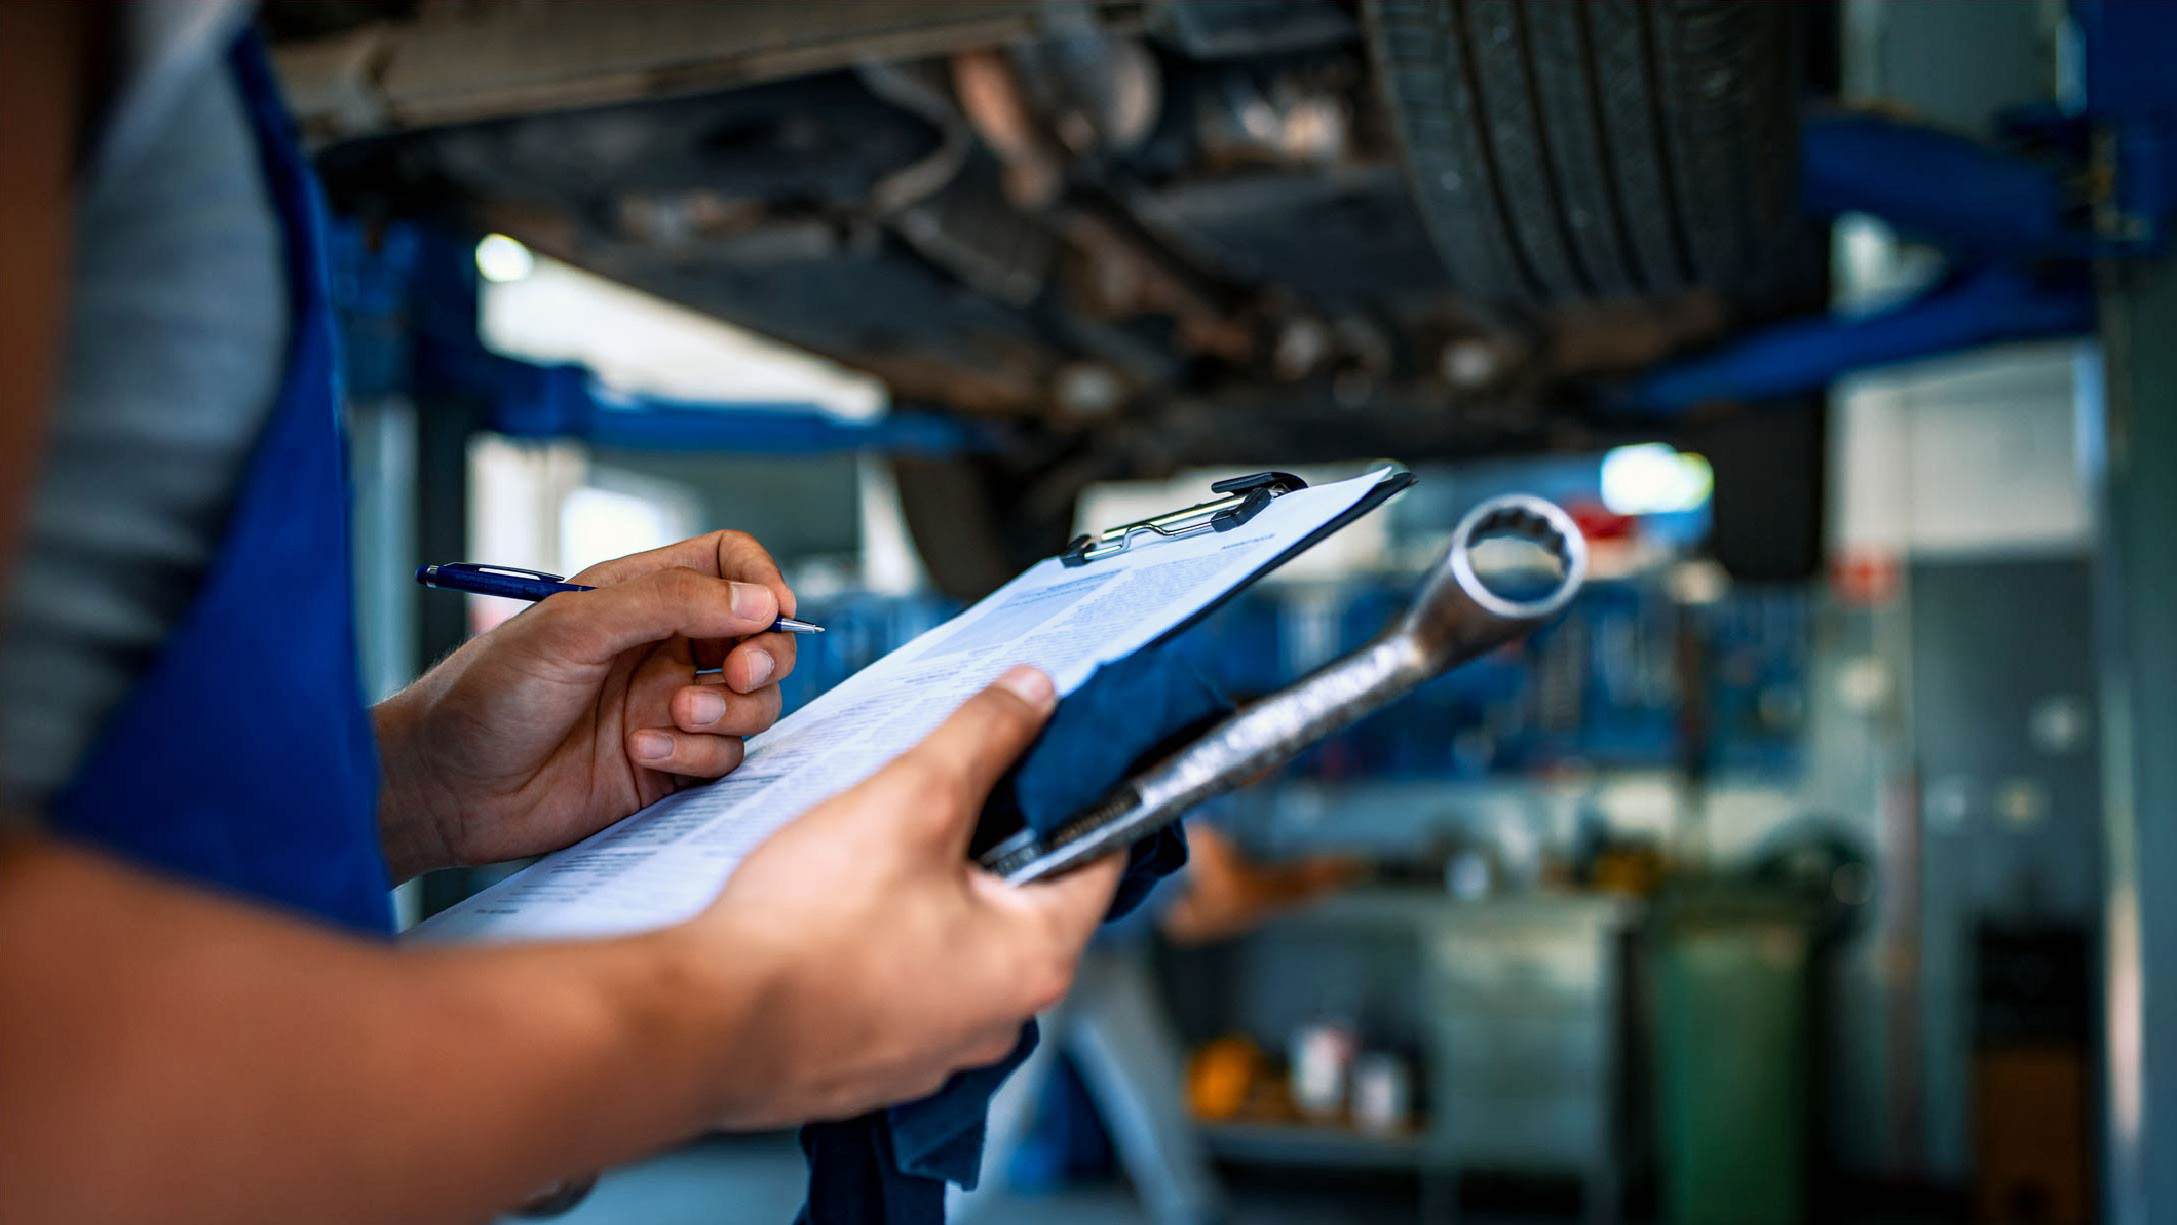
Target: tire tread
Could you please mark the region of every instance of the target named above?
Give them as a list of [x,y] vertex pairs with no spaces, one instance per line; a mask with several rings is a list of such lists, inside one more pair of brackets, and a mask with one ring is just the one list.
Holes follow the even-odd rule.
[[1664,293],[1706,284],[1736,295],[1774,295],[1802,273],[1804,229],[1795,218],[1796,142],[1795,16],[1790,5],[1729,0],[1368,0],[1367,23],[1394,124],[1404,142],[1420,208],[1456,287],[1481,300],[1512,304]]

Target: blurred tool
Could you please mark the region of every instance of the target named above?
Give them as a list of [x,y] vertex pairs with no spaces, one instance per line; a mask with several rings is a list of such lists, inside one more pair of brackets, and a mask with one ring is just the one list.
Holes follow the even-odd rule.
[[1407,1061],[1395,1053],[1376,1051],[1361,1055],[1354,1062],[1351,1074],[1351,1112],[1354,1124],[1362,1132],[1375,1135],[1392,1135],[1408,1130],[1412,1124],[1413,1106],[1412,1076]]
[[1238,1117],[1246,1106],[1257,1082],[1264,1074],[1265,1055],[1253,1040],[1243,1035],[1227,1035],[1208,1043],[1189,1059],[1187,1082],[1189,1106],[1196,1117],[1207,1120],[1222,1120]]
[[1292,1099],[1303,1115],[1319,1119],[1334,1118],[1346,1108],[1348,1086],[1359,1043],[1352,1029],[1340,1022],[1320,1022],[1303,1028],[1296,1033],[1292,1043],[1290,1069]]

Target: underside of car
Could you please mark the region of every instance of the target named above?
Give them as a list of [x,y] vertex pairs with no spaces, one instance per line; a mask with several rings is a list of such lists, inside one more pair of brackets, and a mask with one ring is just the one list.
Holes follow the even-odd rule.
[[337,209],[361,220],[423,218],[512,236],[545,253],[880,377],[895,403],[1000,423],[992,453],[896,464],[910,519],[987,525],[985,547],[930,560],[942,584],[966,591],[1044,551],[1087,482],[1195,467],[1391,455],[1410,461],[1608,443],[1630,427],[1610,406],[1615,381],[1762,321],[1822,308],[1826,232],[1800,216],[1794,171],[1801,100],[1828,87],[1830,9],[1706,0],[1517,3],[1513,0],[1265,0],[1255,3],[433,5],[274,5],[266,20]]

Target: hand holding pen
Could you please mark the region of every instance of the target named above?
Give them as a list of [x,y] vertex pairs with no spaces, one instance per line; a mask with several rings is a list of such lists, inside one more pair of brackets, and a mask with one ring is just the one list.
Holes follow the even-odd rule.
[[690,783],[721,777],[739,765],[747,740],[774,725],[783,707],[779,682],[793,672],[802,635],[772,627],[797,611],[795,597],[762,544],[740,532],[719,531],[588,567],[571,582],[504,565],[425,568],[423,582],[540,602],[538,608],[473,636],[418,679],[372,708],[381,761],[381,812],[397,814],[383,840],[395,872],[406,875],[452,864],[496,862],[562,848]]

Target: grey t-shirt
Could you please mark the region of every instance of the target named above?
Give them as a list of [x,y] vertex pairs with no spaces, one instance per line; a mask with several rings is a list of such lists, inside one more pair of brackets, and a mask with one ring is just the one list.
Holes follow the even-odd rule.
[[222,53],[248,11],[246,4],[119,5],[120,87],[86,169],[77,206],[65,342],[38,480],[0,615],[0,802],[34,809],[69,779],[193,597],[217,546],[238,480],[277,393],[286,348],[288,291],[280,231],[261,173],[255,140]]

